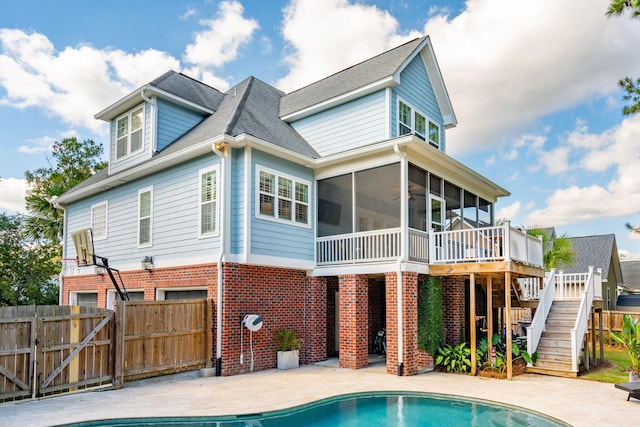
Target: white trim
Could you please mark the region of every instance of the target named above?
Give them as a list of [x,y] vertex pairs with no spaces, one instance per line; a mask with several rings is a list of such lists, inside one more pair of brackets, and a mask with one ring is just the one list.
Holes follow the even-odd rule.
[[[153,245],[153,220],[154,208],[153,210],[154,201],[153,186],[149,186],[138,190],[137,201],[137,212],[136,216],[137,220],[137,229],[136,240],[138,248],[144,248],[149,247]],[[149,242],[140,244],[140,220],[142,219],[140,216],[140,195],[147,192],[151,193],[150,194],[149,229]]]
[[280,117],[283,121],[292,122],[320,112],[333,107],[378,91],[385,88],[397,86],[399,82],[394,80],[394,76],[388,76],[377,81],[356,89],[350,92],[346,93],[294,112]]
[[[107,289],[106,300],[106,308],[112,310],[114,309],[114,303],[117,298],[117,294],[115,289]],[[140,288],[141,289],[127,289],[127,294],[130,295],[134,293],[142,293],[143,295],[143,301],[144,299],[144,289]]]
[[[312,223],[311,219],[313,206],[312,199],[312,189],[311,182],[301,178],[257,164],[255,166],[255,190],[254,201],[255,203],[254,214],[256,218],[283,224],[306,228],[311,228]],[[260,213],[260,175],[261,171],[275,176],[274,189],[274,193],[265,193],[274,196],[273,211],[273,216],[266,215]],[[292,195],[291,199],[285,199],[291,201],[291,219],[281,218],[278,217],[278,200],[284,198],[278,195],[278,181],[280,177],[292,181]],[[303,223],[296,221],[296,204],[307,205],[307,222]],[[296,200],[296,184],[306,185],[307,189],[307,202],[301,202]]]
[[[411,133],[415,134],[420,139],[437,149],[442,150],[442,136],[441,127],[438,123],[412,104],[401,97],[402,96],[396,95],[396,131],[399,136],[401,136],[400,125],[401,125],[400,118],[400,103],[404,104],[411,109]],[[416,130],[415,117],[416,113],[423,117],[425,120],[425,128],[424,135],[419,134]],[[437,146],[429,139],[430,131],[430,124],[433,123],[438,129],[438,144]],[[406,123],[402,125],[406,127]]]
[[[218,236],[220,233],[220,180],[221,180],[220,173],[220,164],[216,164],[200,169],[198,172],[197,187],[198,209],[198,239]],[[203,203],[201,199],[202,193],[202,176],[210,172],[214,172],[215,182],[215,199],[207,203],[215,203],[214,222],[214,230],[210,232],[204,233],[202,231],[202,205]]]
[[[146,104],[145,102],[137,105],[120,115],[114,119],[115,124],[114,135],[113,159],[114,163],[118,162],[118,163],[134,155],[144,151],[145,145],[145,128],[147,123]],[[132,131],[131,127],[132,123],[132,113],[140,109],[142,110],[142,123],[140,128],[141,132],[141,140],[140,148],[134,151],[131,150],[131,137]],[[128,128],[126,137],[127,139],[126,154],[118,158],[118,121],[126,117],[128,117]]]
[[181,104],[194,110],[213,115],[214,111],[208,108],[182,98],[153,86],[145,85],[130,93],[130,94],[111,105],[93,116],[94,118],[99,120],[110,121],[118,115],[117,111],[121,111],[138,100],[141,96],[142,91],[146,91],[172,101],[177,104]]
[[[90,210],[90,221],[92,233],[92,237],[94,241],[106,240],[108,237],[108,201],[104,200],[106,201],[99,202],[91,205]],[[103,206],[104,204],[104,235],[97,235],[94,221],[94,209]]]
[[252,169],[252,146],[247,146],[244,151],[244,167],[245,171],[244,182],[244,237],[243,248],[244,261],[251,252],[251,211],[252,213],[251,205],[252,197],[251,199]]
[[99,294],[97,289],[92,289],[94,290],[77,290],[69,291],[69,299],[68,301],[70,306],[74,305],[78,305],[78,303],[77,298],[78,294],[95,294],[96,296],[96,307],[98,304]]
[[178,292],[185,291],[206,291],[208,295],[208,286],[175,286],[173,287],[160,287],[156,288],[155,296],[157,301],[165,300],[165,291],[174,291]]
[[387,88],[385,91],[385,118],[386,122],[385,127],[385,139],[390,139],[392,134],[392,104],[393,94],[391,88]]
[[[310,260],[287,258],[266,255],[254,254],[249,254],[244,264],[251,265],[255,265],[271,267],[277,267],[308,271],[313,270],[316,266],[315,260]],[[229,262],[238,262],[230,255],[227,260]],[[234,254],[236,258],[239,254]]]

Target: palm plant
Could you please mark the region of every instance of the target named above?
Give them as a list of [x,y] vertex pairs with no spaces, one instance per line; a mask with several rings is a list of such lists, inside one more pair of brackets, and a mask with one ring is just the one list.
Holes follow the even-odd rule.
[[623,326],[621,332],[612,331],[609,336],[619,343],[627,350],[631,363],[630,370],[637,378],[640,374],[640,321],[628,314],[623,315]]
[[561,266],[568,267],[572,265],[575,261],[576,251],[572,248],[571,243],[565,233],[559,237],[551,238],[543,228],[533,228],[528,230],[528,234],[534,236],[542,236],[543,254],[543,260],[544,266],[547,271],[553,268],[557,268]]

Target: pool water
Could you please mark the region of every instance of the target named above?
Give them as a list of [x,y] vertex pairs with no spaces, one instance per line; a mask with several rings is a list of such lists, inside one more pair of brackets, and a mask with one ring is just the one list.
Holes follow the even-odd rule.
[[568,426],[566,423],[538,413],[520,408],[479,400],[465,399],[453,396],[425,393],[403,392],[382,392],[378,393],[362,393],[343,395],[284,410],[255,414],[249,414],[237,416],[137,418],[102,420],[67,425],[77,427],[110,426],[172,426],[265,427],[308,426],[312,427],[389,426],[399,427],[424,426]]

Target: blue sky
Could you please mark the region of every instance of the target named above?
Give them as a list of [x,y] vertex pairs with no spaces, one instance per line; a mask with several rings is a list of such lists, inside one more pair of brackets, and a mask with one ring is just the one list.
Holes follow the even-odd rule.
[[24,0],[0,3],[0,184],[0,211],[24,212],[24,172],[46,165],[52,142],[70,136],[106,143],[107,126],[92,116],[121,97],[169,69],[180,71],[224,91],[251,74],[288,92],[421,35],[429,33],[459,122],[447,135],[448,153],[513,193],[498,202],[498,216],[524,226],[555,226],[558,232],[573,236],[615,233],[622,259],[640,259],[640,234],[633,235],[623,226],[627,222],[640,225],[640,116],[622,117],[622,93],[615,84],[622,76],[640,77],[640,21],[625,17],[609,19],[603,16],[609,0],[508,0],[434,1],[384,0],[172,1],[136,2],[116,0],[108,2]]

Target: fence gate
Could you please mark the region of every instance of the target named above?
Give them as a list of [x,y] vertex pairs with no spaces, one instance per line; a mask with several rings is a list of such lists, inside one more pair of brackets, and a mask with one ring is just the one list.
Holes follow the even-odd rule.
[[0,401],[15,400],[30,397],[37,397],[105,385],[111,386],[113,375],[113,361],[112,357],[114,312],[108,310],[74,306],[24,306],[0,308]]

